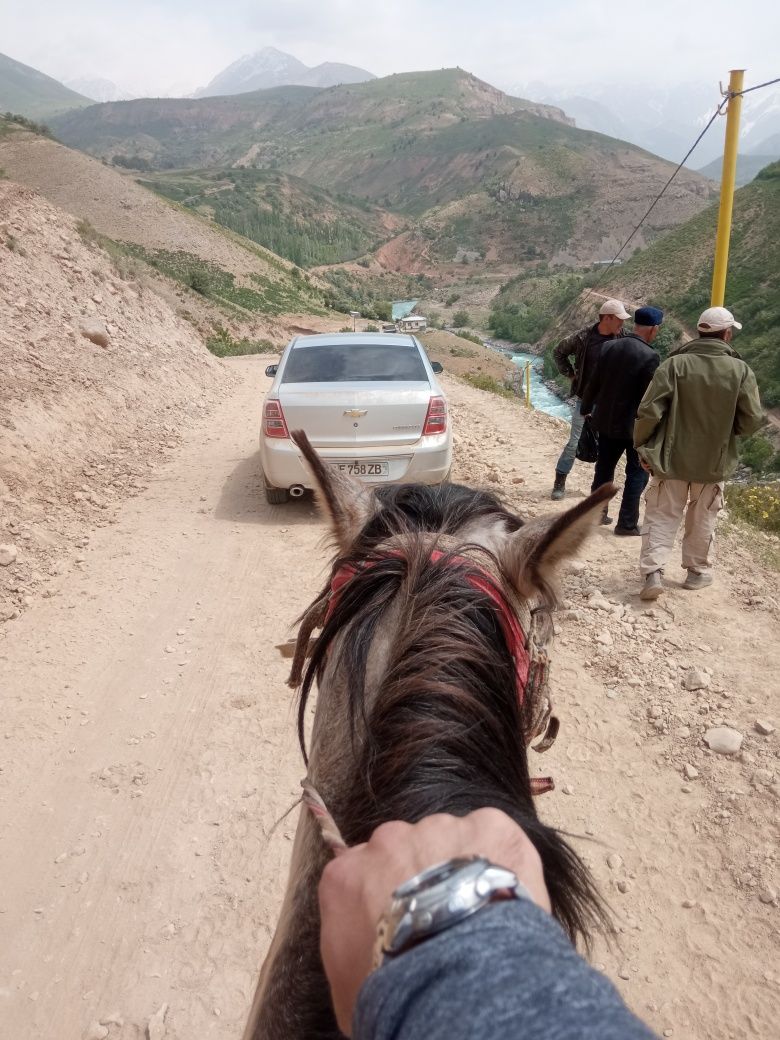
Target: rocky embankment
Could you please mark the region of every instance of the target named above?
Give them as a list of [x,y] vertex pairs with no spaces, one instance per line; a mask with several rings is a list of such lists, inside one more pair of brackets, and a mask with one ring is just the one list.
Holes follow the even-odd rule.
[[113,504],[144,489],[149,467],[177,446],[183,429],[206,412],[230,383],[224,366],[209,354],[200,335],[148,286],[120,278],[106,252],[79,237],[75,220],[27,188],[0,181],[0,365],[3,375],[0,385],[0,622],[15,618],[65,567],[82,565],[91,527],[103,524]]

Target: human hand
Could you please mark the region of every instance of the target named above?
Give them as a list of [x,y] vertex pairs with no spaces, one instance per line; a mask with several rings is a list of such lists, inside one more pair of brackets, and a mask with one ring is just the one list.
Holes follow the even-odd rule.
[[641,468],[652,476],[653,471],[649,465],[645,460],[640,457],[639,460]]
[[372,955],[379,918],[389,906],[393,891],[416,874],[454,857],[481,855],[495,864],[512,870],[538,905],[549,912],[550,904],[539,854],[522,829],[500,810],[485,807],[461,818],[438,813],[412,825],[398,821],[380,825],[367,843],[347,849],[325,867],[319,888],[321,927],[320,947],[339,1027],[345,1035],[350,1036],[353,1011],[360,988],[372,969]]

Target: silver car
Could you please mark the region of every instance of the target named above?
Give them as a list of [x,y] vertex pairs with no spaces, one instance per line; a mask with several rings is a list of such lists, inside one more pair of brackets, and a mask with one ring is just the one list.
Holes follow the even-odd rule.
[[289,434],[291,430],[303,429],[326,462],[371,484],[410,482],[437,484],[447,480],[452,460],[452,435],[445,396],[435,377],[442,365],[430,362],[417,338],[409,335],[362,333],[298,336],[287,346],[279,363],[265,369],[274,381],[264,401],[260,445],[266,496],[270,504],[281,504],[291,497],[299,497],[311,488],[310,477]]

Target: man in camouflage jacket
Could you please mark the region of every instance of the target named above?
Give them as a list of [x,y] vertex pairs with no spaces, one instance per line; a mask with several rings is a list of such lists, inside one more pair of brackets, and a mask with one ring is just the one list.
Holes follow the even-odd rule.
[[580,408],[582,393],[604,342],[621,334],[624,320],[631,318],[623,304],[614,298],[603,301],[600,308],[598,322],[578,330],[561,341],[554,350],[553,357],[559,373],[572,379],[571,392],[573,399],[572,423],[569,439],[556,464],[555,479],[551,495],[553,501],[564,498],[566,479],[573,466],[584,421]]

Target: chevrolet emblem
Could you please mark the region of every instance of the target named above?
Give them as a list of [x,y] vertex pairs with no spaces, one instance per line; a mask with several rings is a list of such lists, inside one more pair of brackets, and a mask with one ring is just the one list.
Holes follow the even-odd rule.
[[343,415],[348,417],[357,418],[365,416],[367,413],[367,409],[351,409],[343,411]]

